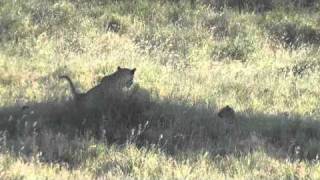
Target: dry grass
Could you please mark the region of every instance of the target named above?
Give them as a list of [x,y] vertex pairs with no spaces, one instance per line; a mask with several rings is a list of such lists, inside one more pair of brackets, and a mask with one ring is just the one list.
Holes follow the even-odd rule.
[[[240,14],[232,9],[216,11],[202,3],[193,8],[187,3],[183,4],[154,2],[145,0],[132,2],[118,1],[47,1],[18,1],[4,0],[0,5],[0,131],[0,179],[199,179],[302,179],[318,179],[320,175],[318,157],[320,149],[319,98],[319,39],[315,38],[320,27],[316,20],[320,14],[312,9],[288,9],[277,8],[262,14],[254,14],[245,11]],[[84,92],[97,84],[102,77],[115,71],[117,66],[132,68],[137,68],[134,86],[122,97],[117,97],[109,103],[114,107],[99,116],[86,119],[73,107],[69,86],[58,79],[58,75],[69,74],[74,80],[78,88]],[[227,105],[231,106],[239,123],[239,131],[216,115],[218,110]]]

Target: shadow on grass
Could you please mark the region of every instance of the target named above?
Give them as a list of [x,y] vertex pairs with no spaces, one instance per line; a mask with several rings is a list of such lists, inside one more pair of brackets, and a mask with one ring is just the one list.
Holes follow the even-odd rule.
[[257,149],[262,150],[273,156],[280,158],[307,159],[316,159],[320,151],[320,123],[312,119],[295,115],[289,116],[285,114],[277,115],[269,115],[252,112],[240,112],[236,114],[240,127],[240,133],[225,125],[224,120],[219,118],[215,106],[204,103],[192,104],[180,99],[162,99],[152,96],[144,89],[136,86],[130,95],[107,102],[113,106],[98,116],[84,116],[74,106],[72,101],[40,103],[31,103],[26,107],[17,106],[1,108],[0,112],[1,150],[22,154],[29,157],[40,152],[42,160],[52,162],[61,161],[76,165],[79,161],[79,150],[89,146],[93,142],[102,142],[122,145],[127,143],[134,144],[140,147],[158,147],[170,154],[206,151],[214,155],[224,156],[230,154],[240,155],[249,153]]

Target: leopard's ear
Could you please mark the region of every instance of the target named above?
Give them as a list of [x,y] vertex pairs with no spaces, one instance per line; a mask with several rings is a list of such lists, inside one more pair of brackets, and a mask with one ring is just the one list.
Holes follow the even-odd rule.
[[131,70],[131,73],[134,74],[136,70],[136,68],[135,68]]
[[120,71],[121,69],[120,65],[119,67],[118,65],[117,70]]

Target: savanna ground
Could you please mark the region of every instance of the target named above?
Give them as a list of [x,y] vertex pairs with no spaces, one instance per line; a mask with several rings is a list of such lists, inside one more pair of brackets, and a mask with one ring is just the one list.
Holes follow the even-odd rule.
[[[316,1],[261,1],[245,1],[240,13],[236,1],[157,1],[141,0],[137,1],[87,0],[0,0],[0,7],[0,151],[0,179],[173,179],[320,179],[320,165],[318,157],[320,150],[320,96],[320,50],[320,4]],[[99,119],[87,119],[85,128],[77,111],[71,108],[72,100],[69,85],[58,79],[58,75],[69,74],[83,92],[97,84],[102,77],[115,71],[117,66],[136,68],[135,81],[128,97],[111,102],[115,109]],[[233,107],[240,125],[240,132],[233,132],[217,115],[217,111],[226,105]]]

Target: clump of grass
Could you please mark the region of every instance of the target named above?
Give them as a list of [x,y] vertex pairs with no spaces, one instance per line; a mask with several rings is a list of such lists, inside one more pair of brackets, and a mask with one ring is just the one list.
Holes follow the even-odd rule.
[[100,17],[100,21],[102,22],[102,28],[104,32],[108,32],[109,31],[111,32],[123,34],[126,33],[127,29],[126,24],[121,21],[121,20],[123,20],[115,15],[109,16],[105,15]]
[[72,3],[69,3],[64,1],[55,3],[48,2],[36,1],[31,2],[35,5],[31,10],[31,20],[33,24],[37,27],[36,31],[40,33],[44,31],[51,33],[58,31],[61,31],[61,29],[70,29],[74,31],[76,31],[78,27],[75,26],[76,20],[77,20],[76,15],[76,9]]
[[[227,40],[218,45],[213,49],[212,54],[213,57],[217,57],[219,59],[225,59],[240,60],[244,62],[247,61],[249,56],[255,51],[256,45],[256,40],[250,35],[246,32],[241,31],[235,32],[233,32],[231,36],[227,37]],[[242,27],[237,27],[237,25],[235,25],[235,26],[230,28],[242,29],[240,28]]]
[[227,13],[221,13],[217,14],[211,15],[204,21],[205,26],[207,27],[209,31],[213,33],[214,37],[219,38],[223,38],[228,36],[229,34],[230,36],[230,21],[228,16]]
[[[284,47],[289,48],[295,48],[299,47],[304,44],[319,44],[318,28],[313,20],[308,21],[308,24],[302,19],[298,16],[291,14],[284,14],[281,12],[270,14],[266,16],[265,26],[269,34],[275,39],[283,43]],[[310,18],[312,17],[307,17]]]

